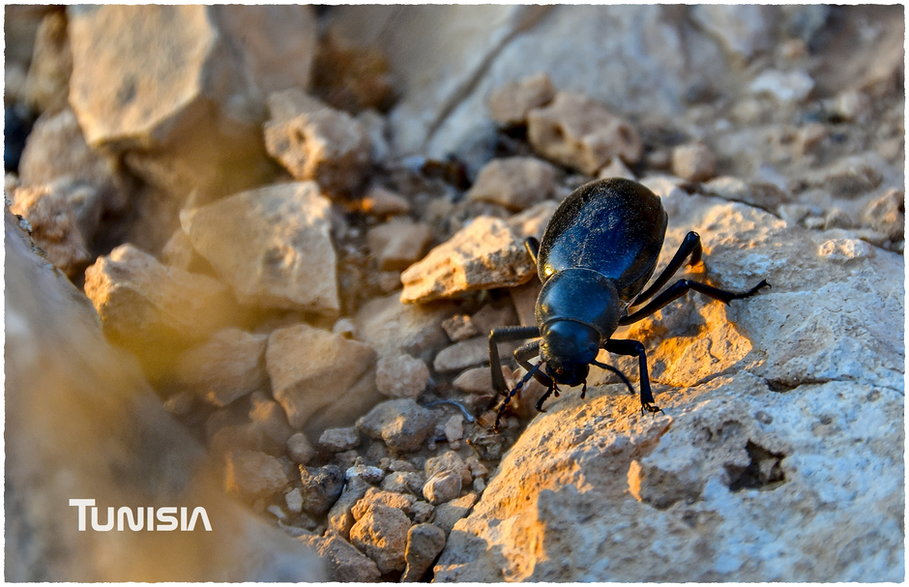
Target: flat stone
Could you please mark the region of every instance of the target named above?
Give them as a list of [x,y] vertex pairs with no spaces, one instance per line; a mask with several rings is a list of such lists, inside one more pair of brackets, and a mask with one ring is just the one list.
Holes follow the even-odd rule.
[[351,538],[351,543],[362,551],[374,561],[380,572],[385,573],[405,570],[405,551],[408,531],[411,525],[409,518],[399,509],[379,504],[372,504],[360,519],[355,523],[350,532]]
[[409,515],[412,504],[417,500],[415,496],[405,493],[371,487],[366,492],[362,498],[355,504],[351,511],[355,520],[361,519],[374,504],[381,504],[390,507],[396,508]]
[[534,269],[520,240],[504,221],[495,217],[479,216],[445,242],[434,248],[422,260],[407,268],[400,276],[404,287],[400,296],[403,303],[423,303],[437,299],[451,297],[474,290],[518,285],[527,281],[532,277]]
[[333,316],[339,312],[340,304],[338,296],[336,273],[336,255],[330,234],[330,205],[314,182],[280,184],[240,193],[204,206],[182,212],[180,216],[181,225],[198,253],[208,260],[225,281],[230,284],[241,303],[267,307],[309,311]]
[[280,462],[277,458],[263,453],[251,451],[234,451],[227,454],[226,463],[225,483],[227,491],[241,496],[249,500],[264,497],[268,497],[285,489],[289,483],[288,479]]
[[444,373],[461,370],[489,361],[488,336],[479,336],[474,338],[459,342],[443,349],[436,355],[433,366],[436,371]]
[[[374,389],[374,375],[371,368],[376,356],[371,346],[303,323],[273,331],[269,338],[266,350],[266,366],[271,382],[273,395],[286,411],[290,423],[295,429],[351,423],[370,405],[379,398]],[[316,415],[316,421],[311,420]]]
[[542,72],[537,74],[506,83],[494,90],[487,99],[487,104],[492,118],[499,124],[505,126],[526,124],[527,114],[531,109],[545,106],[554,98],[556,90],[549,76]]
[[491,376],[489,367],[475,367],[467,369],[462,372],[454,379],[453,384],[456,388],[467,393],[486,394],[493,392]]
[[450,501],[459,496],[461,489],[461,477],[459,473],[451,470],[446,470],[431,475],[427,480],[422,490],[423,497],[430,503],[436,505]]
[[482,168],[467,195],[470,200],[491,202],[501,205],[511,210],[522,210],[552,196],[555,190],[556,168],[550,164],[532,157],[510,157],[493,159]]
[[424,253],[432,238],[432,231],[430,226],[424,223],[420,223],[407,219],[396,219],[370,228],[367,233],[367,243],[377,261],[380,270],[398,270],[403,269],[419,259]]
[[215,333],[204,343],[186,351],[180,356],[177,366],[177,380],[210,403],[217,406],[224,406],[247,394],[259,389],[267,389],[268,381],[264,366],[264,355],[267,339],[266,335],[254,334],[235,328],[229,328]]
[[452,342],[457,342],[462,341],[477,335],[479,332],[469,315],[463,314],[455,314],[455,315],[443,321],[441,326]]
[[412,525],[408,532],[405,554],[406,568],[401,578],[401,582],[409,582],[420,581],[444,547],[446,540],[445,532],[440,528],[432,524],[424,523]]
[[379,404],[368,413],[357,421],[357,427],[368,436],[375,439],[381,439],[391,449],[396,451],[407,452],[418,450],[422,445],[430,431],[434,428],[435,420],[431,411],[420,406],[412,399],[398,399],[383,402]]
[[398,293],[389,295],[372,299],[361,306],[355,317],[357,331],[362,340],[374,348],[380,356],[393,356],[403,353],[425,360],[431,360],[437,349],[445,344],[446,336],[440,325],[442,321],[453,313],[454,305],[445,301],[428,305],[405,304],[400,301]]
[[401,354],[401,355],[381,357],[378,362],[376,373],[376,386],[379,392],[389,397],[398,398],[408,397],[417,398],[424,390],[429,382],[430,376],[429,370],[425,362],[420,359]]
[[531,110],[528,115],[528,138],[535,151],[554,161],[578,170],[588,175],[593,175],[614,157],[620,157],[627,163],[637,163],[643,152],[643,144],[636,130],[629,123],[612,113],[599,103],[583,94],[559,92],[549,106]]
[[462,496],[436,506],[434,519],[433,523],[450,535],[458,521],[467,516],[477,502],[477,493],[469,492]]
[[360,444],[360,437],[356,427],[345,427],[343,428],[330,428],[325,430],[319,438],[319,446],[331,452],[339,452],[352,449]]
[[315,550],[319,555],[321,559],[327,562],[328,580],[339,582],[376,582],[380,580],[381,574],[375,563],[341,536],[329,530],[325,536],[301,536],[299,540]]

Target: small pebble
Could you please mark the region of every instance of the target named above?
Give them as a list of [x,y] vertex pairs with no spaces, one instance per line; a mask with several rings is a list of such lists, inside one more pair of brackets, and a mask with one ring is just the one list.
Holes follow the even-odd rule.
[[463,436],[464,430],[463,431],[464,418],[461,414],[456,414],[447,419],[444,425],[444,433],[449,443],[460,440]]
[[355,547],[368,556],[375,562],[380,572],[387,573],[403,570],[406,564],[404,555],[405,551],[408,531],[411,525],[411,521],[400,509],[380,504],[371,504],[367,510],[357,521],[350,530],[350,541]]
[[434,523],[441,528],[447,533],[450,533],[455,523],[460,519],[467,516],[477,500],[477,494],[472,492],[435,507]]
[[391,400],[378,404],[368,413],[357,421],[357,428],[369,437],[382,440],[390,449],[404,452],[417,450],[422,446],[428,435],[434,429],[435,419],[431,411],[426,409],[419,405],[412,399],[403,399]]
[[449,470],[441,472],[435,474],[429,478],[423,488],[422,493],[426,500],[433,504],[439,504],[447,502],[455,498],[460,494],[461,488],[461,475],[454,471]]
[[691,143],[675,147],[672,152],[672,168],[674,175],[690,181],[706,181],[716,174],[716,157],[710,148],[702,143]]
[[301,492],[303,497],[303,509],[308,512],[317,515],[325,514],[332,506],[341,494],[344,484],[344,474],[338,465],[330,464],[319,468],[300,467],[301,480],[302,484]]
[[411,513],[414,523],[422,523],[431,519],[435,510],[434,506],[425,501],[417,500],[411,507]]
[[384,356],[379,359],[376,372],[376,385],[379,392],[387,396],[401,398],[405,397],[416,398],[425,390],[430,378],[429,368],[423,360],[404,354],[389,356]]
[[459,342],[480,334],[469,315],[463,314],[455,314],[441,323],[441,327],[452,342]]
[[304,465],[308,463],[315,455],[315,450],[303,432],[297,432],[290,436],[286,443],[288,455],[294,463]]
[[299,514],[302,512],[303,500],[302,492],[300,488],[293,488],[285,494],[285,501],[288,511],[295,514]]
[[408,532],[405,553],[406,568],[401,578],[401,582],[412,582],[421,581],[425,574],[444,547],[446,542],[446,534],[442,529],[432,524],[422,523],[410,527]]
[[461,370],[488,361],[489,355],[488,337],[484,336],[480,336],[456,343],[440,351],[436,356],[433,362],[433,366],[436,371],[442,373]]
[[378,467],[359,464],[348,468],[345,472],[345,478],[349,480],[355,477],[360,477],[367,482],[371,484],[376,484],[382,482],[385,476],[384,470]]
[[360,435],[355,427],[346,427],[342,428],[334,428],[326,429],[319,438],[319,446],[322,448],[331,452],[340,452],[353,449],[360,444]]

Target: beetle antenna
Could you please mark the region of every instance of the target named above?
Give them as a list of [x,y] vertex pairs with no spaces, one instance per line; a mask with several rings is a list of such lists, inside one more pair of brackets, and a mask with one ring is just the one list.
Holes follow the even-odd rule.
[[630,382],[626,376],[618,369],[610,365],[604,364],[595,360],[590,363],[602,369],[608,370],[618,375],[621,380],[626,386],[629,390],[632,395],[636,393]]
[[523,386],[530,380],[543,364],[542,360],[529,370],[516,385],[506,396],[498,408],[495,423],[493,429],[494,432],[499,432],[500,426],[500,421],[508,404],[514,395],[518,393]]

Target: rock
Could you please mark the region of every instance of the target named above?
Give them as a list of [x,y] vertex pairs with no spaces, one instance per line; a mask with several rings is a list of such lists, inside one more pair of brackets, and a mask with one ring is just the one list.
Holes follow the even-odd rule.
[[370,163],[370,144],[368,136],[358,121],[346,113],[326,106],[316,107],[310,105],[306,110],[295,112],[292,117],[287,117],[284,111],[272,112],[272,119],[264,125],[265,144],[268,151],[295,178],[302,181],[315,181],[329,194],[342,196],[349,195],[359,187]]
[[446,535],[440,528],[432,524],[423,523],[412,525],[408,532],[405,553],[406,568],[401,578],[401,582],[411,582],[420,581],[444,547],[446,540]]
[[798,70],[789,72],[784,72],[773,70],[767,70],[756,77],[749,85],[749,91],[758,94],[768,94],[781,103],[797,103],[806,99],[814,88],[815,82],[806,72]]
[[[101,318],[105,333],[115,340],[129,344],[161,344],[166,342],[202,340],[228,320],[232,307],[226,287],[209,277],[163,266],[152,256],[126,243],[114,249],[109,255],[99,258],[85,273],[85,291]],[[154,353],[163,349],[147,348],[147,352]]]
[[269,497],[284,490],[290,483],[278,458],[259,452],[242,450],[230,452],[226,455],[225,470],[225,485],[228,492],[242,497],[251,501],[257,498]]
[[302,509],[315,515],[322,515],[329,511],[341,494],[344,486],[344,473],[337,465],[330,464],[316,468],[301,466],[300,470],[302,486],[301,491],[303,500]]
[[440,326],[441,322],[452,313],[454,307],[451,303],[443,302],[427,305],[419,305],[403,304],[399,299],[399,295],[395,293],[388,296],[376,298],[363,304],[356,314],[355,320],[358,332],[362,340],[374,348],[380,356],[392,356],[404,353],[425,360],[430,360],[440,346],[445,345],[446,337]]
[[382,468],[375,466],[360,464],[354,464],[345,471],[345,478],[349,480],[354,477],[360,477],[364,480],[373,485],[380,483],[385,478],[385,472]]
[[457,473],[461,481],[461,485],[465,487],[469,485],[472,481],[473,476],[467,463],[460,457],[458,453],[452,450],[448,450],[436,456],[428,458],[424,466],[424,472],[427,478],[429,478],[439,473],[450,471]]
[[409,518],[399,509],[379,504],[373,504],[354,525],[350,532],[352,544],[363,552],[373,560],[381,573],[387,573],[404,570],[405,565],[405,550],[408,530],[411,524]]
[[494,217],[480,216],[459,231],[447,241],[432,249],[422,260],[407,268],[400,276],[404,287],[400,298],[403,303],[423,303],[437,299],[450,297],[470,291],[495,287],[509,287],[526,282],[533,274],[533,267],[528,258],[521,242],[504,221]]
[[382,481],[381,488],[388,491],[399,493],[408,492],[418,496],[421,493],[424,482],[423,476],[416,472],[410,471],[399,471],[389,473]]
[[535,151],[554,161],[578,170],[588,175],[593,175],[614,157],[619,157],[628,163],[637,163],[643,152],[643,144],[636,130],[628,123],[585,95],[566,92],[558,92],[552,103],[545,107],[531,110],[528,114],[528,138]]
[[[12,214],[7,213],[5,249],[5,416],[5,502],[9,507],[5,519],[6,579],[20,581],[140,582],[145,581],[320,581],[326,578],[315,555],[223,492],[223,480],[215,474],[205,450],[191,433],[166,412],[159,397],[143,377],[135,360],[106,341],[92,305],[68,279],[35,254]],[[141,504],[185,505],[189,509],[204,505],[212,530],[205,532],[200,519],[193,532],[77,532],[74,507],[68,505],[75,487],[81,487],[82,497],[95,499],[103,518],[107,507]],[[133,553],[126,557],[97,557],[99,551],[111,552],[122,547]]]
[[341,536],[330,531],[324,536],[301,536],[299,540],[316,551],[322,559],[327,562],[328,580],[339,582],[376,582],[380,580],[381,574],[374,562]]
[[33,53],[24,88],[25,101],[34,112],[58,112],[66,107],[72,59],[67,38],[67,20],[64,12],[54,11],[43,18],[36,32]]
[[305,465],[315,456],[315,450],[303,432],[298,432],[291,435],[286,442],[287,451],[288,455],[294,463]]
[[411,452],[421,448],[425,439],[434,426],[435,422],[432,412],[420,406],[412,399],[404,399],[388,400],[377,405],[368,413],[357,421],[357,426],[361,432],[374,439],[381,439],[392,450],[404,452]]
[[310,311],[332,316],[338,313],[340,308],[336,276],[336,255],[330,235],[330,205],[313,182],[280,184],[243,192],[201,207],[181,212],[180,222],[197,252],[209,261],[222,278],[230,284],[241,303],[275,308]]
[[277,452],[283,453],[288,440],[294,432],[289,425],[282,407],[263,392],[255,392],[252,397],[250,410],[248,414],[249,422],[249,427],[253,433],[264,437],[267,443]]
[[319,95],[334,107],[350,112],[358,112],[370,109],[385,111],[394,101],[396,91],[388,63],[383,50],[373,47],[356,47],[340,41],[335,35],[328,34],[322,40],[316,60],[313,84]]
[[480,171],[473,185],[467,194],[468,198],[475,201],[486,201],[501,205],[510,210],[522,210],[552,196],[555,190],[556,168],[550,164],[531,157],[511,157],[494,159],[485,165]]
[[752,181],[747,182],[738,178],[730,176],[720,176],[709,180],[706,184],[706,190],[710,193],[729,200],[735,200],[766,209],[774,210],[788,201],[792,197],[771,183]]
[[446,438],[449,443],[453,443],[459,441],[464,436],[464,416],[459,414],[455,414],[448,419],[443,426],[443,430]]
[[360,444],[360,439],[358,431],[355,427],[347,427],[343,428],[331,428],[324,431],[319,439],[319,443],[320,447],[331,452],[339,452],[352,449],[356,447]]
[[[607,165],[600,169],[597,175],[598,179],[619,178],[629,179],[633,181],[637,179],[635,175],[624,163],[620,157],[614,157]],[[653,167],[660,167],[652,164],[652,154],[648,154],[648,166]]]
[[92,258],[88,249],[88,239],[93,235],[84,233],[76,212],[79,201],[87,208],[96,208],[99,201],[97,192],[86,186],[81,189],[72,189],[72,186],[60,185],[44,185],[29,187],[20,187],[13,190],[10,209],[13,213],[24,217],[28,222],[30,227],[29,231],[36,244],[44,250],[48,260],[69,276],[74,277],[80,273]]
[[894,241],[904,238],[905,215],[904,192],[896,189],[889,189],[880,196],[870,201],[862,212],[862,221],[873,229],[886,235]]
[[349,537],[350,529],[356,521],[352,513],[352,509],[363,497],[371,486],[363,477],[356,476],[349,479],[339,497],[329,510],[326,523],[331,530],[344,537]]
[[461,489],[461,476],[455,471],[448,470],[434,474],[428,478],[422,490],[423,497],[430,503],[436,505],[450,501],[459,496]]
[[367,234],[367,241],[380,270],[398,270],[403,269],[419,259],[424,253],[432,238],[431,226],[423,223],[416,223],[408,219],[390,221],[370,228]]
[[399,194],[387,189],[380,187],[371,187],[364,195],[361,201],[361,206],[366,213],[378,216],[387,216],[399,214],[407,214],[411,209],[411,205],[409,201]]
[[296,487],[285,493],[285,503],[288,511],[293,514],[299,514],[302,512],[303,500],[303,495],[300,488]]
[[389,397],[398,398],[418,398],[428,384],[430,377],[429,369],[422,360],[404,354],[400,355],[381,357],[378,362],[376,373],[376,386],[379,392]]
[[770,47],[772,42],[772,27],[776,18],[776,8],[767,6],[740,6],[705,5],[692,7],[691,16],[698,24],[722,43],[725,49],[742,62],[747,62]]
[[471,492],[445,503],[438,505],[435,509],[435,514],[433,523],[441,528],[446,534],[450,534],[458,521],[469,514],[477,501],[477,495]]
[[703,143],[691,143],[677,146],[672,150],[672,171],[677,176],[690,181],[706,181],[715,175],[716,169],[716,157],[710,148]]
[[438,372],[447,372],[456,371],[485,362],[489,360],[488,336],[479,336],[474,338],[456,343],[440,351],[434,360],[433,367]]
[[487,337],[490,331],[496,328],[513,325],[517,323],[517,317],[512,303],[504,302],[505,303],[491,304],[486,304],[481,308],[472,316],[472,320],[478,331]]
[[305,427],[314,429],[351,423],[361,412],[379,399],[374,389],[374,374],[371,368],[376,356],[371,346],[302,323],[273,331],[269,338],[266,350],[266,365],[275,399],[284,407],[291,425],[296,429]]
[[459,342],[475,336],[479,333],[470,316],[465,314],[455,314],[455,315],[443,321],[441,326],[452,342]]
[[254,334],[235,328],[229,328],[214,333],[206,342],[183,353],[177,362],[177,379],[184,385],[213,405],[222,407],[258,389],[267,389],[268,381],[264,366],[264,355],[267,339],[266,335]]
[[160,256],[162,262],[166,265],[184,270],[189,271],[197,259],[196,254],[188,237],[182,229],[178,229],[173,232],[171,237],[167,240],[162,248]]
[[376,504],[380,504],[400,510],[409,515],[412,504],[417,500],[414,496],[403,493],[377,489],[374,487],[370,487],[363,496],[354,506],[351,511],[355,520],[359,520],[368,513],[369,508]]
[[474,367],[463,371],[454,379],[453,384],[456,388],[467,393],[484,394],[493,393],[492,382],[489,367]]
[[818,256],[823,257],[836,262],[844,262],[869,257],[872,253],[871,245],[862,240],[851,238],[845,238],[841,239],[833,239],[823,242],[818,248],[817,252]]
[[435,509],[432,505],[424,501],[418,500],[412,505],[412,518],[415,524],[418,524],[428,522],[433,516]]
[[532,109],[545,106],[554,98],[556,91],[552,81],[546,73],[537,74],[503,84],[489,95],[487,102],[491,116],[499,125],[506,126],[526,124],[528,112]]

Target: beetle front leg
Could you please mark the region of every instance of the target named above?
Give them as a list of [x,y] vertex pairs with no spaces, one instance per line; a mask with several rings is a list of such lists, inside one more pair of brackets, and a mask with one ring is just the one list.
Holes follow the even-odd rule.
[[492,330],[489,334],[489,356],[492,384],[497,393],[501,395],[506,395],[508,391],[502,371],[502,366],[497,347],[497,343],[502,342],[521,340],[540,336],[539,328],[535,326],[510,326]]
[[636,340],[612,339],[607,342],[604,346],[605,350],[617,354],[629,356],[635,356],[638,358],[640,379],[640,396],[642,411],[647,411],[652,413],[661,412],[661,408],[654,405],[655,400],[653,396],[649,376],[646,359],[646,353],[643,344]]

